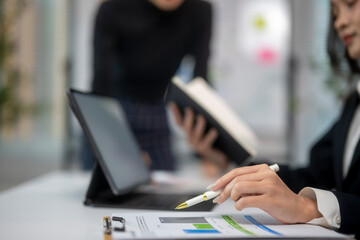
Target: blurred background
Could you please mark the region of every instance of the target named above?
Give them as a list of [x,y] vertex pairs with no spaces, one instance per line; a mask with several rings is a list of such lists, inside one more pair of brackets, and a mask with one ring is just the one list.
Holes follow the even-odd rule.
[[[330,70],[326,53],[326,34],[330,10],[330,0],[305,0],[301,1],[289,0],[209,0],[213,7],[214,14],[210,56],[209,77],[214,87],[244,121],[254,130],[261,142],[258,158],[266,158],[278,162],[286,162],[295,166],[306,164],[309,147],[329,126],[338,114],[341,101],[339,97],[343,87],[337,83]],[[89,91],[92,78],[92,45],[95,15],[101,1],[97,0],[0,0],[0,191],[51,171],[66,169],[80,170],[79,157],[79,140],[81,129],[70,111],[65,91],[70,87],[80,90]],[[185,58],[178,74],[184,79],[189,80],[192,59]],[[184,141],[173,124],[175,144]]]

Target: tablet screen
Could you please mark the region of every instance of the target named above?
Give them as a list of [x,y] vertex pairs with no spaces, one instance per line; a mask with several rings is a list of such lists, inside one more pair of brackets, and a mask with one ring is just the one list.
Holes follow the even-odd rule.
[[102,169],[110,184],[114,194],[125,193],[136,186],[149,180],[150,176],[142,158],[141,151],[132,133],[120,104],[117,100],[109,97],[71,91],[72,98],[70,98],[76,106],[75,110],[75,114],[83,128],[88,139],[92,146],[93,150],[97,151],[97,155],[98,161]]

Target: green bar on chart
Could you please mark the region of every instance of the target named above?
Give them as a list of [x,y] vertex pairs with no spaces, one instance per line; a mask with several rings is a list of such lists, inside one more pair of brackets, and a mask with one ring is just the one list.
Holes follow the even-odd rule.
[[193,224],[196,229],[216,229],[210,224]]

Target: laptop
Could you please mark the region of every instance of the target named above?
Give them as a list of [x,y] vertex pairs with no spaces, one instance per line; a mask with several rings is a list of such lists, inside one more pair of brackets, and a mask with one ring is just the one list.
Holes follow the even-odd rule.
[[[150,183],[150,179],[151,173],[144,163],[140,149],[128,123],[120,102],[114,98],[70,89],[67,93],[69,100],[70,106],[81,126],[95,155],[97,161],[93,170],[91,179],[85,199],[84,204],[89,206],[129,208],[142,209],[174,210],[177,205],[199,194],[173,193],[167,194],[158,192],[142,192],[137,189],[142,186]],[[211,210],[215,205],[211,201],[207,201],[186,209],[188,211],[204,211]]]

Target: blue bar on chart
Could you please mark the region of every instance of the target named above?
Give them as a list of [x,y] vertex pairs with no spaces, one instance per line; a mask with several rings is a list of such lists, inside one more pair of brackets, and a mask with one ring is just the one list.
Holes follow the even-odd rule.
[[213,234],[219,234],[220,232],[218,230],[214,229],[183,229],[184,232],[190,234],[210,234],[208,233]]

